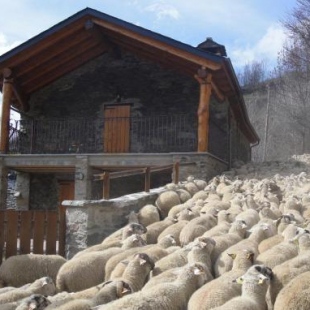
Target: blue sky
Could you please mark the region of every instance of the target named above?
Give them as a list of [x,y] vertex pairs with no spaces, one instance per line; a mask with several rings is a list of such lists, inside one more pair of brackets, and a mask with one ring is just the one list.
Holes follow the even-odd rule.
[[0,55],[10,49],[54,25],[85,7],[96,9],[108,14],[191,45],[196,46],[207,37],[211,37],[216,41],[226,46],[227,52],[236,70],[252,60],[265,60],[268,66],[274,64],[278,53],[285,39],[285,34],[279,23],[296,4],[296,0],[46,0],[0,0]]

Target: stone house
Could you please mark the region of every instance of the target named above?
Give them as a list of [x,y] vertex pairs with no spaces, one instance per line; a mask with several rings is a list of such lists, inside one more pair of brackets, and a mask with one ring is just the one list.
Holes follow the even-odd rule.
[[[142,167],[166,165],[180,162],[180,179],[190,174],[206,179],[227,169],[236,160],[248,161],[251,157],[251,147],[258,143],[259,139],[249,120],[243,99],[233,67],[224,47],[209,38],[196,47],[191,46],[89,8],[86,8],[34,37],[17,47],[0,56],[0,87],[2,91],[2,108],[0,146],[0,191],[1,207],[5,207],[9,171],[17,174],[15,193],[16,204],[19,209],[52,209],[57,207],[62,200],[94,200],[102,198],[102,183],[94,180],[93,176],[107,171],[119,171]],[[137,176],[128,179],[120,179],[111,185],[112,196],[143,189]],[[171,181],[171,172],[154,176],[152,187]],[[20,120],[10,120],[10,109],[20,112]]]

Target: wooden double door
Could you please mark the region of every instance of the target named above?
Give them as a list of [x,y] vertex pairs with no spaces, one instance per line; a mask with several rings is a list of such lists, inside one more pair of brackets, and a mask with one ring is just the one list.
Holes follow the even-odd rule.
[[129,152],[130,140],[130,105],[106,105],[104,109],[104,153],[125,153]]

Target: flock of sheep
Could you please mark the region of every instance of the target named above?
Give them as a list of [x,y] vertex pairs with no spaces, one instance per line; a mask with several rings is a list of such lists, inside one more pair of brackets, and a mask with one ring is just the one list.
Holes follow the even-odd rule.
[[98,244],[81,251],[69,260],[56,255],[21,255],[8,258],[0,267],[0,310],[56,309],[64,310],[98,309],[163,310],[245,309],[256,310],[310,309],[310,232],[310,183],[309,166],[299,161],[291,161],[286,163],[279,162],[242,165],[208,181],[188,177],[186,181],[175,184],[167,184],[154,205],[146,205],[137,213],[133,212],[128,215],[128,225],[116,231]]

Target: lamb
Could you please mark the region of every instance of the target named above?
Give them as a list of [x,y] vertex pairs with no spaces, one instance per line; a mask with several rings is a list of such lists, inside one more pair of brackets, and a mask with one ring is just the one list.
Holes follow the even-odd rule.
[[[258,254],[258,244],[265,238],[270,236],[272,232],[271,233],[270,225],[264,224],[258,224],[252,227],[250,236],[246,239],[242,240],[228,248],[226,252],[233,252],[239,249],[247,249],[255,254],[256,258]],[[214,266],[214,273],[216,277],[217,277],[226,272],[232,269],[232,262],[222,252],[218,257]]]
[[67,261],[59,270],[56,280],[56,286],[59,291],[63,291],[74,292],[83,290],[99,284],[103,282],[105,277],[105,266],[108,259],[117,254],[124,251],[119,248],[111,248],[101,252],[92,252],[86,253],[80,256]]
[[252,273],[247,272],[247,273],[240,277],[236,279],[236,283],[242,284],[242,292],[241,296],[235,297],[231,299],[224,304],[220,306],[212,309],[221,310],[241,309],[258,310],[265,310],[267,307],[265,297],[270,281],[269,277],[260,273]]
[[124,297],[123,298],[98,308],[98,310],[105,310],[118,309],[127,310],[125,309],[136,310],[140,309],[149,310],[160,309],[171,310],[186,309],[187,303],[192,293],[204,283],[205,279],[205,270],[202,264],[196,263],[191,265],[187,265],[181,272],[176,280],[170,283],[162,283],[148,290],[143,290]]
[[279,293],[275,301],[274,310],[282,310],[284,309],[289,310],[310,309],[310,302],[309,298],[310,294],[310,271],[301,274],[291,280]]
[[227,254],[233,259],[233,265],[232,270],[224,274],[220,277],[209,282],[204,285],[193,294],[189,301],[188,310],[197,310],[195,309],[204,310],[211,309],[215,307],[220,306],[232,298],[241,295],[241,286],[235,284],[232,281],[246,273],[247,270],[251,267],[253,263],[254,253],[250,252],[247,250],[241,250],[235,253],[231,253]]
[[197,237],[202,235],[208,230],[216,225],[217,223],[216,217],[212,216],[214,215],[206,214],[208,215],[201,216],[192,220],[181,230],[180,235],[180,242],[182,246],[186,245],[191,242]]
[[24,254],[10,257],[3,262],[0,267],[0,281],[3,286],[7,286],[20,287],[29,283],[33,282],[37,279],[47,276],[51,278],[55,284],[57,274],[60,268],[67,260],[61,256],[57,255]]
[[36,280],[25,289],[26,288],[16,288],[15,290],[9,291],[5,293],[0,295],[0,304],[4,304],[14,302],[24,298],[28,297],[33,294],[50,295],[54,295],[56,291],[55,285],[53,281],[50,277],[43,277],[41,278]]

